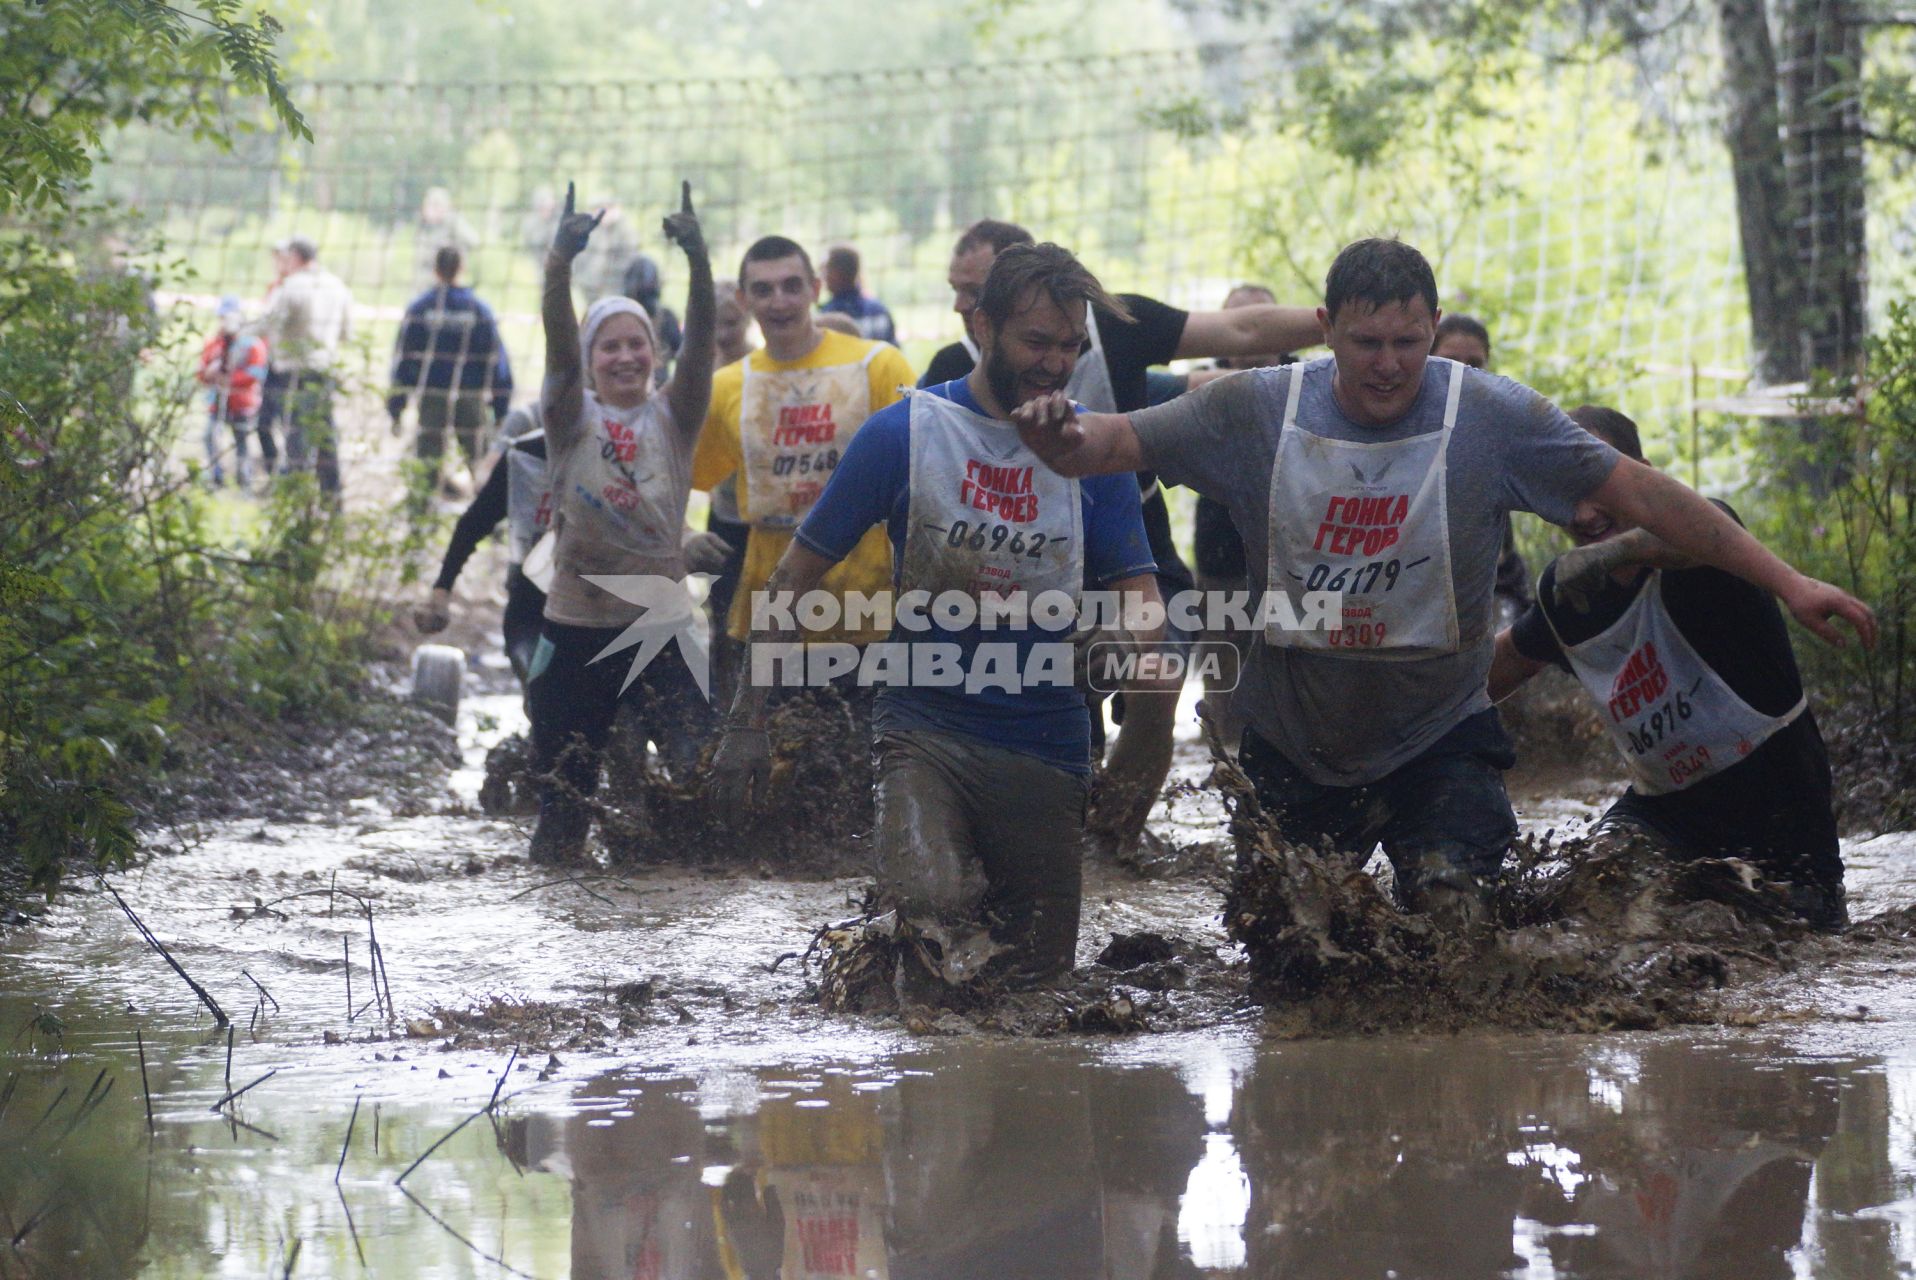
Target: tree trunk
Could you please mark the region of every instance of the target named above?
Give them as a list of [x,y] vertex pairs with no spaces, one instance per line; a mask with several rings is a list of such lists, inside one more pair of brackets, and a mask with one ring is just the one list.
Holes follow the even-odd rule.
[[1758,386],[1804,380],[1809,370],[1800,325],[1802,293],[1778,100],[1778,70],[1763,0],[1718,0],[1728,116],[1725,133],[1733,171],[1751,325],[1753,379]]
[[1862,25],[1850,19],[1842,0],[1787,0],[1784,25],[1785,57],[1779,68],[1783,91],[1785,165],[1794,218],[1793,235],[1802,291],[1800,310],[1805,366],[1851,378],[1857,371],[1866,325],[1865,181],[1860,90]]

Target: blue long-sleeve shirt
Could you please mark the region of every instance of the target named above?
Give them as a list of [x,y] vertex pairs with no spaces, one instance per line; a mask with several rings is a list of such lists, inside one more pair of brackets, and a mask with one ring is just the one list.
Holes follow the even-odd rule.
[[497,418],[509,408],[513,386],[509,359],[490,308],[467,287],[439,285],[425,291],[408,306],[396,341],[389,411],[402,412],[407,395],[422,390],[485,391]]

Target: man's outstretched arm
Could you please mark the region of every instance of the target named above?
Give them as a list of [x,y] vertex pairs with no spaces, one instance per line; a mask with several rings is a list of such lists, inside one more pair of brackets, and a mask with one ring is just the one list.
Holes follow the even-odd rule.
[[1010,414],[1022,440],[1054,471],[1069,478],[1145,470],[1142,443],[1126,414],[1078,414],[1070,399],[1061,391],[1025,402]]
[[1263,304],[1215,311],[1191,312],[1187,318],[1174,358],[1217,358],[1287,353],[1321,344],[1325,338],[1314,307]]
[[1607,479],[1585,500],[1623,525],[1647,529],[1677,554],[1736,575],[1775,595],[1800,623],[1834,646],[1842,647],[1848,642],[1831,620],[1840,617],[1854,629],[1866,648],[1875,646],[1876,617],[1866,604],[1832,584],[1809,578],[1774,555],[1730,517],[1686,485],[1642,463],[1621,457]]

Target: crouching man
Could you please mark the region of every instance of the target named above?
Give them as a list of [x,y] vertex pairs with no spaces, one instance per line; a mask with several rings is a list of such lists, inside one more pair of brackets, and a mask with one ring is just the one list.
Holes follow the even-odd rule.
[[[1632,785],[1598,822],[1597,833],[1641,832],[1673,858],[1742,857],[1789,888],[1792,907],[1813,927],[1836,930],[1847,922],[1828,754],[1804,691],[1782,612],[1769,593],[1721,569],[1699,564],[1641,528],[1627,530],[1604,513],[1585,507],[1569,530],[1578,546],[1545,568],[1534,605],[1498,636],[1488,681],[1491,698],[1499,701],[1551,663],[1571,671],[1591,695],[1626,764]],[[1643,457],[1636,423],[1615,410],[1585,405],[1569,415],[1581,426],[1632,460]]]
[[[1090,727],[1085,702],[1074,682],[1072,637],[1081,593],[1089,583],[1142,606],[1146,614],[1134,637],[1149,643],[1162,633],[1157,587],[1136,484],[1128,474],[1069,480],[1046,469],[1008,421],[1013,408],[1064,388],[1086,341],[1086,304],[1121,309],[1089,272],[1061,247],[1039,244],[1008,249],[994,264],[972,325],[983,358],[967,377],[931,387],[873,415],[859,431],[766,586],[766,602],[809,590],[876,525],[885,525],[892,543],[898,601],[890,641],[865,652],[860,672],[880,685],[873,716],[880,901],[915,923],[940,926],[953,941],[944,963],[996,954],[984,972],[1013,986],[1043,981],[1072,967],[1081,905],[1080,841],[1090,780]],[[713,766],[719,804],[738,813],[769,769],[769,743],[763,727],[771,646],[796,638],[770,608],[755,611],[754,647]],[[1143,742],[1167,736],[1176,690],[1141,677],[1126,683],[1137,696],[1122,732]],[[1122,738],[1106,778],[1135,756],[1140,774],[1151,765],[1149,751],[1124,752]]]

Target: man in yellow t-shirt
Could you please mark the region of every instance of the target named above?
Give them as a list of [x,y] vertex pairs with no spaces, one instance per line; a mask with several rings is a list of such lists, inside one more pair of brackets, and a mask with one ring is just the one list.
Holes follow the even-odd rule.
[[[714,374],[711,402],[693,462],[693,486],[708,491],[735,474],[740,515],[750,528],[743,569],[728,621],[728,632],[742,641],[749,636],[753,595],[762,588],[859,427],[873,413],[899,400],[915,375],[897,347],[820,328],[814,318],[821,284],[804,249],[789,239],[772,235],[755,242],[743,257],[739,280],[740,300],[758,324],[766,345]],[[892,589],[891,550],[886,528],[877,525],[820,584],[843,599],[845,592],[880,593]],[[892,623],[888,615],[863,628],[838,627],[806,632],[806,640],[870,643],[885,639]]]

